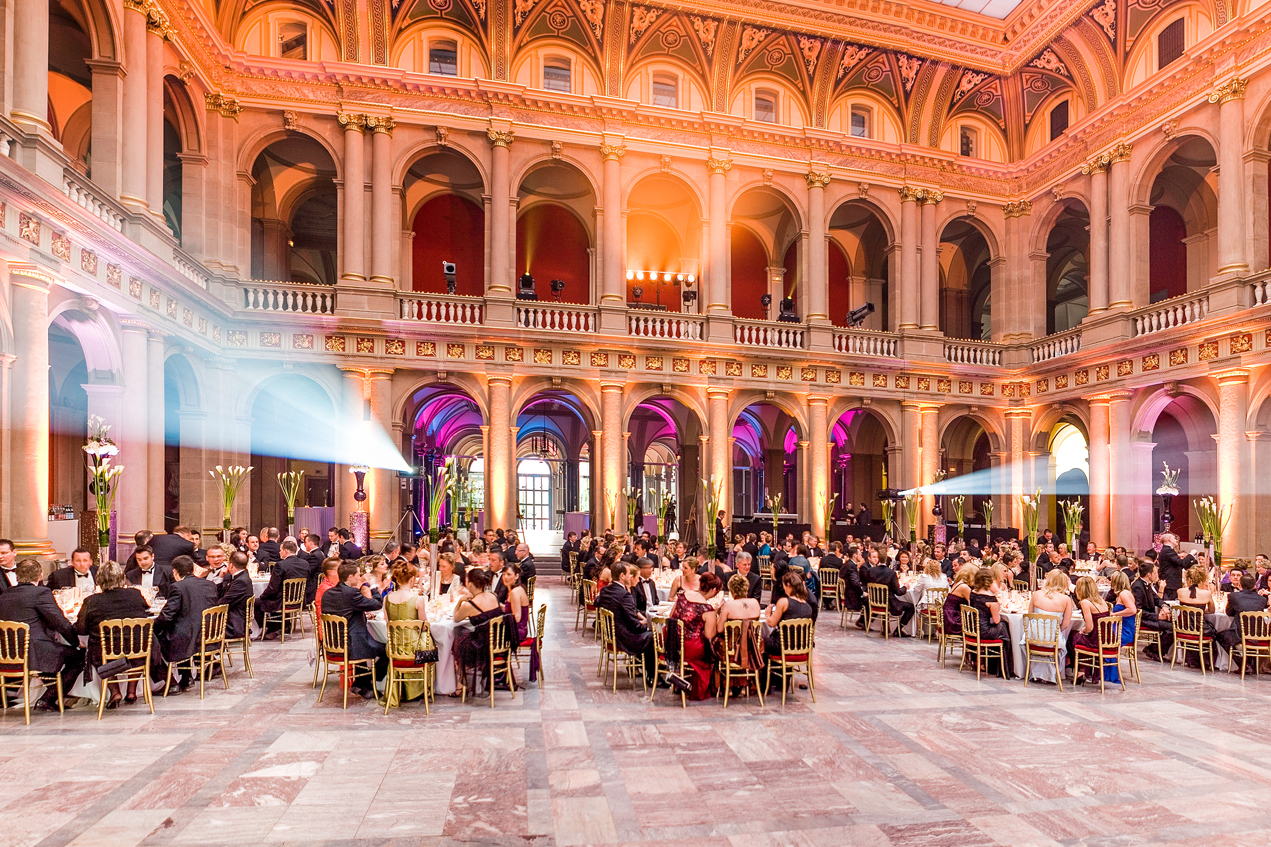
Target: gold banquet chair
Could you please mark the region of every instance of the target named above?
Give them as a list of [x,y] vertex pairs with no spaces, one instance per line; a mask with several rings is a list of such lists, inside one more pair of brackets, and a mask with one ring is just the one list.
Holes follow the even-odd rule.
[[[245,620],[244,635],[240,638],[228,638],[224,639],[226,665],[232,668],[232,648],[241,646],[244,665],[250,678],[254,678],[250,657],[250,631],[253,621],[255,597],[249,597],[245,605]],[[315,670],[314,687],[317,683],[316,663]]]
[[169,669],[162,696],[167,697],[174,672],[188,666],[192,673],[197,672],[199,676],[200,690],[200,699],[205,699],[205,684],[213,666],[219,667],[225,688],[230,689],[224,662],[226,650],[225,643],[225,635],[228,613],[228,606],[223,604],[205,609],[201,617],[201,634],[198,650],[188,658],[172,664]]
[[1121,688],[1125,689],[1124,676],[1120,672],[1120,666],[1122,617],[1118,616],[1101,617],[1097,622],[1097,650],[1079,646],[1074,646],[1073,657],[1074,681],[1083,667],[1088,667],[1091,673],[1098,673],[1101,694],[1105,689],[1105,668],[1117,668]]
[[422,665],[415,664],[416,651],[437,649],[429,628],[423,620],[394,620],[387,622],[388,641],[386,647],[388,663],[388,675],[385,690],[385,715],[387,715],[396,694],[397,704],[400,708],[402,694],[409,683],[422,681],[424,688],[423,697],[426,715],[430,715],[430,702],[433,698],[436,674],[436,663],[432,662]]
[[1238,650],[1240,654],[1241,678],[1245,677],[1247,660],[1253,659],[1255,676],[1259,674],[1259,664],[1262,659],[1271,659],[1271,611],[1251,612],[1240,613],[1238,620],[1242,640],[1231,649],[1229,673],[1233,671]]
[[891,618],[890,609],[890,592],[888,586],[876,583],[869,583],[867,587],[867,596],[865,634],[867,638],[877,616],[881,616],[882,630],[885,640],[889,639]]
[[[719,663],[723,678],[723,707],[727,708],[734,678],[741,682],[747,683],[746,692],[748,697],[750,688],[749,684],[752,680],[761,708],[763,704],[763,694],[758,667],[748,669],[734,662],[733,658],[739,651],[742,644],[745,630],[744,622],[740,620],[730,620],[725,622],[723,630],[725,649],[725,653],[720,659]],[[752,654],[758,659],[762,660],[763,647],[757,636],[759,622],[755,621],[750,629]]]
[[787,692],[792,685],[795,674],[802,673],[808,678],[808,688],[812,701],[816,703],[814,680],[812,668],[812,655],[814,636],[814,623],[810,618],[780,621],[777,630],[781,651],[779,656],[769,656],[765,678],[765,688],[770,684],[770,679],[774,670],[782,670],[783,678],[782,705],[785,706]]
[[624,665],[634,688],[634,678],[638,674],[647,691],[647,683],[644,677],[642,656],[624,653],[617,644],[614,617],[612,611],[600,607],[597,611],[597,624],[600,632],[601,654],[598,674],[604,682],[608,677],[608,671],[612,667],[612,691],[616,693],[619,667]]
[[[513,699],[516,691],[512,663],[512,648],[504,616],[490,618],[488,625],[488,684],[491,708],[495,708],[495,682],[498,675],[503,673]],[[462,673],[461,702],[466,702],[467,686],[467,673]]]
[[153,632],[153,620],[149,618],[130,618],[102,621],[99,627],[103,665],[119,659],[127,659],[130,663],[141,660],[142,664],[130,667],[125,671],[101,682],[103,687],[97,719],[101,719],[107,700],[106,686],[108,682],[120,684],[131,682],[140,682],[149,711],[154,714],[153,698],[149,680],[150,661]]
[[1212,638],[1204,634],[1204,612],[1198,608],[1179,605],[1173,607],[1171,611],[1174,634],[1174,642],[1171,661],[1171,670],[1174,667],[1180,650],[1185,656],[1189,652],[1196,652],[1204,676],[1206,661],[1210,660],[1210,670],[1212,670]]
[[920,613],[919,632],[926,628],[929,644],[934,636],[938,641],[943,632],[943,606],[949,592],[947,588],[932,587],[926,589],[923,595]]
[[302,578],[285,579],[282,586],[283,600],[280,610],[276,612],[267,612],[263,615],[261,636],[262,640],[271,621],[278,620],[281,626],[280,642],[284,644],[289,623],[293,629],[298,625],[302,638],[305,633],[303,617],[306,580]]
[[[6,688],[16,680],[21,687],[26,724],[30,725],[30,695],[29,684],[32,678],[42,679],[50,675],[29,668],[29,625],[25,623],[6,621],[0,621],[0,703],[6,711],[9,707]],[[64,714],[64,694],[60,674],[50,674],[56,681],[59,711]]]
[[968,657],[974,654],[975,660],[976,679],[980,679],[982,670],[987,660],[996,657],[999,663],[1000,674],[1005,680],[1006,674],[1003,652],[1005,645],[1000,639],[982,639],[980,633],[980,618],[978,612],[969,602],[961,607],[962,635],[962,656],[959,666],[959,672],[961,672]]
[[1059,691],[1063,690],[1062,681],[1063,669],[1061,664],[1060,645],[1060,619],[1050,614],[1034,614],[1023,615],[1025,667],[1024,672],[1024,683],[1027,687],[1031,674],[1031,664],[1035,662],[1054,665],[1056,673],[1056,681]]
[[322,702],[330,671],[334,668],[340,675],[337,680],[343,679],[343,708],[347,709],[349,689],[356,678],[361,675],[369,676],[371,689],[375,691],[375,659],[351,659],[348,655],[348,637],[347,620],[343,617],[323,614],[320,620],[323,636],[318,658],[322,666],[322,681],[317,703]]
[[[669,620],[660,616],[652,619],[652,627],[656,660],[654,683],[650,692],[651,704],[658,688],[658,682],[672,673],[684,678],[686,667],[684,655],[683,629],[677,626],[676,630],[679,643],[679,661],[673,666],[666,649],[666,631]],[[687,707],[687,697],[686,692],[680,691],[680,695],[683,709]]]

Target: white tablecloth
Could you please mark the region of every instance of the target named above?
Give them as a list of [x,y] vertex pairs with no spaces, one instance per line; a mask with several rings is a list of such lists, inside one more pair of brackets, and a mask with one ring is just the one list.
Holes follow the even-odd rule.
[[[1009,628],[1015,678],[1023,678],[1025,665],[1024,658],[1024,632],[1023,621],[1024,613],[1016,612],[1002,612],[1000,616],[1007,622]],[[1056,679],[1054,666],[1046,663],[1034,663],[1031,670],[1031,679],[1054,683]],[[1067,637],[1072,626],[1077,622],[1079,618],[1073,618],[1068,628],[1060,631],[1061,661],[1066,661],[1067,649]]]
[[[436,666],[436,693],[448,695],[454,693],[457,689],[453,652],[455,633],[459,625],[451,618],[443,618],[429,623],[430,630],[438,651],[438,660]],[[387,643],[388,634],[387,623],[381,615],[367,618],[367,628],[371,635],[380,642]]]

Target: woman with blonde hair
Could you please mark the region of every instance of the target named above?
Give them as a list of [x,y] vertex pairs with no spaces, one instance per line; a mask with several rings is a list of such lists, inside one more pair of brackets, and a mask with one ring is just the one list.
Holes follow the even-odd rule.
[[[1096,580],[1088,576],[1083,576],[1077,581],[1075,593],[1082,615],[1083,625],[1079,632],[1074,632],[1070,638],[1070,652],[1079,648],[1099,654],[1098,633],[1098,621],[1111,615],[1111,609],[1105,600],[1099,596]],[[1119,682],[1119,674],[1116,668],[1109,667],[1104,670],[1104,679],[1108,682]],[[1078,673],[1073,681],[1077,686],[1085,683],[1085,676]]]
[[[76,621],[76,629],[79,634],[88,636],[87,668],[95,668],[103,664],[100,624],[104,621],[150,617],[149,605],[137,586],[129,584],[122,565],[114,561],[108,561],[101,565],[96,576],[97,593],[88,596],[84,601]],[[108,682],[107,687],[110,697],[106,705],[107,709],[116,709],[121,702],[131,704],[135,702],[137,681],[128,682],[127,697],[121,696],[118,682]],[[137,666],[143,660],[133,660],[133,667]]]
[[[427,629],[426,599],[416,586],[419,572],[415,566],[404,560],[399,560],[393,566],[391,574],[394,590],[383,595],[383,606],[386,620],[390,622],[421,620]],[[427,642],[422,630],[416,631],[411,630],[408,642],[404,646],[406,652],[413,652],[424,649]],[[412,681],[405,684],[404,698],[408,700],[416,699],[425,693],[424,681]],[[389,692],[390,705],[399,706],[399,688],[395,685]]]
[[690,556],[682,561],[679,573],[674,577],[670,589],[669,596],[674,598],[682,591],[699,591],[699,562],[697,558]]
[[1126,645],[1133,644],[1135,640],[1136,615],[1138,610],[1131,589],[1129,579],[1123,571],[1117,569],[1110,575],[1110,589],[1105,597],[1106,601],[1112,604],[1111,615],[1122,617],[1122,633],[1121,644]]
[[1075,614],[1075,608],[1071,595],[1072,585],[1067,575],[1061,570],[1056,568],[1048,572],[1042,585],[1032,593],[1028,613],[1052,616],[1059,619],[1058,629],[1059,643],[1059,667],[1055,670],[1050,664],[1041,663],[1031,666],[1031,678],[1052,682],[1056,681],[1056,670],[1061,674],[1065,668],[1068,651],[1068,638]]
[[950,584],[948,579],[943,573],[938,562],[932,559],[926,559],[922,566],[921,572],[913,589],[911,596],[916,597],[921,603],[928,589],[935,588],[948,588]]

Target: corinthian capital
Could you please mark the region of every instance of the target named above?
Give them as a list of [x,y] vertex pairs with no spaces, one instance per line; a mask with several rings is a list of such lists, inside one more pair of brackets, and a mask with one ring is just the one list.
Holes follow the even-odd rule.
[[711,174],[724,174],[732,168],[732,160],[712,157],[707,160],[707,165],[708,169]]
[[1030,201],[1023,199],[1006,202],[1003,207],[1004,216],[1008,218],[1025,216],[1030,214],[1032,205]]
[[1211,92],[1208,98],[1210,103],[1222,104],[1230,100],[1244,99],[1248,81],[1234,76],[1231,80],[1219,86]]
[[806,176],[806,182],[809,188],[825,188],[831,182],[831,176],[828,171],[821,172],[815,171],[810,171]]
[[497,130],[492,128],[487,131],[487,136],[492,146],[508,148],[513,143],[515,136],[513,130]]
[[337,113],[337,119],[341,126],[348,130],[353,130],[360,131],[364,130],[367,124],[367,117],[362,114],[358,114],[343,112]]
[[625,146],[620,144],[614,144],[602,143],[599,148],[603,160],[620,160],[625,154]]
[[1128,162],[1132,154],[1132,144],[1125,142],[1118,142],[1107,155],[1110,164],[1114,164],[1120,162]]
[[926,196],[926,190],[910,186],[906,184],[899,187],[898,192],[902,202],[921,202]]
[[1082,166],[1082,173],[1086,175],[1106,172],[1110,161],[1110,156],[1106,153],[1094,157]]
[[943,200],[943,194],[941,190],[937,188],[925,190],[925,195],[923,201],[926,204],[935,205],[939,203]]
[[395,127],[395,119],[391,116],[365,116],[364,121],[366,127],[377,133],[384,133],[391,136],[392,132]]

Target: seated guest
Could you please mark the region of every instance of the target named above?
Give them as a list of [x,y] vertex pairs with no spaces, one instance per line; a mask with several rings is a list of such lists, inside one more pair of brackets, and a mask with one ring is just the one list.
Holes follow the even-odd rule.
[[[100,625],[103,621],[121,619],[149,617],[149,604],[135,585],[130,585],[120,565],[114,561],[105,563],[98,569],[97,581],[101,592],[85,598],[76,622],[76,629],[79,634],[88,636],[87,661],[90,667],[99,667],[103,665]],[[121,702],[131,704],[136,701],[136,681],[129,682],[126,697],[121,697],[118,683],[107,681],[109,699],[106,705],[107,710],[117,708]],[[153,560],[147,547],[145,551],[145,565],[153,566]],[[142,558],[138,556],[139,565]]]
[[1134,644],[1136,639],[1135,623],[1138,609],[1135,603],[1129,580],[1121,570],[1113,570],[1110,580],[1110,588],[1105,597],[1106,602],[1112,605],[1110,615],[1122,617],[1122,645]]
[[[25,559],[16,566],[17,584],[0,593],[0,620],[27,624],[29,628],[27,652],[28,668],[46,675],[57,675],[61,678],[63,694],[67,697],[77,677],[84,670],[84,653],[79,649],[76,631],[54,599],[50,588],[38,585],[43,570],[37,560]],[[58,710],[57,687],[50,685],[35,706],[41,710]]]
[[534,559],[527,544],[523,543],[519,543],[515,549],[516,563],[518,567],[519,577],[519,584],[524,587],[528,585],[528,580],[532,577],[536,577],[536,567]]
[[1241,641],[1240,615],[1245,612],[1259,612],[1266,611],[1268,607],[1268,597],[1255,591],[1256,577],[1251,573],[1244,573],[1240,578],[1240,590],[1232,592],[1228,595],[1226,613],[1232,620],[1229,628],[1216,634],[1216,638],[1228,652]]
[[[1098,633],[1098,622],[1111,614],[1111,607],[1098,593],[1096,581],[1090,577],[1084,576],[1077,580],[1075,591],[1082,619],[1080,628],[1075,627],[1070,637],[1069,649],[1070,655],[1077,647],[1099,654]],[[1110,682],[1119,682],[1119,670],[1108,666],[1103,672],[1104,680]],[[1075,677],[1074,682],[1077,686],[1085,683],[1084,672]]]
[[648,610],[659,604],[659,595],[656,584],[652,578],[654,564],[652,559],[647,557],[641,557],[636,564],[638,575],[632,590],[635,600],[637,611],[647,616]]
[[670,587],[670,596],[673,598],[683,591],[692,590],[698,590],[700,578],[698,574],[699,563],[695,557],[688,557],[681,562],[680,573],[675,576]]
[[1067,575],[1056,569],[1048,573],[1042,586],[1033,592],[1030,599],[1029,613],[1050,615],[1059,619],[1058,631],[1059,645],[1059,666],[1052,672],[1049,665],[1039,663],[1033,671],[1032,678],[1042,677],[1049,681],[1055,681],[1053,672],[1063,673],[1067,663],[1068,637],[1072,625],[1075,608],[1071,595],[1072,586]]
[[778,657],[782,654],[779,632],[779,624],[783,621],[807,619],[814,620],[814,609],[809,600],[803,580],[797,573],[787,572],[783,579],[785,594],[768,607],[766,622],[771,631],[764,640],[765,652],[770,656]]
[[[199,651],[202,634],[202,616],[204,611],[218,605],[217,586],[209,581],[193,577],[194,561],[190,556],[179,556],[172,562],[173,580],[166,602],[155,621],[154,632],[164,659],[169,666],[186,660]],[[181,668],[178,694],[186,691],[192,682],[192,672],[187,668]],[[160,671],[160,676],[167,675],[165,668]]]
[[68,588],[79,588],[84,595],[94,593],[96,586],[95,578],[98,568],[92,562],[92,555],[88,549],[81,547],[72,552],[70,565],[53,571],[46,580],[47,587],[51,590],[56,590]]
[[[1010,643],[1009,625],[1001,617],[1000,602],[992,590],[994,576],[991,568],[980,568],[976,572],[969,600],[970,605],[977,611],[979,618],[979,635],[982,640],[1000,640],[1003,646],[1001,651],[1005,678],[1013,678],[1013,653]],[[997,673],[991,662],[986,662],[989,673]]]
[[[400,644],[401,649],[408,654],[425,648],[427,642],[423,631],[427,629],[427,598],[416,588],[419,572],[415,566],[400,558],[392,566],[392,581],[395,589],[383,596],[383,605],[386,621],[422,621],[426,625],[418,630],[405,630],[405,641]],[[404,695],[400,695],[396,686],[387,692],[392,706],[398,705],[400,697],[409,700],[417,699],[425,693],[426,686],[423,681],[406,682]]]
[[201,578],[224,578],[227,558],[225,549],[219,545],[214,545],[204,552],[204,563],[196,562],[195,575]]
[[461,683],[475,693],[484,689],[484,680],[488,680],[489,638],[489,622],[495,618],[503,618],[508,631],[508,644],[513,645],[514,622],[503,611],[501,603],[490,590],[493,575],[487,570],[474,568],[466,571],[464,576],[466,597],[457,604],[454,611],[454,619],[456,623],[471,621],[471,628],[462,627],[457,630],[452,650],[456,664],[456,672],[463,679]]
[[840,592],[844,606],[847,610],[859,613],[856,624],[858,629],[864,629],[864,616],[859,614],[865,606],[865,589],[861,579],[864,562],[860,547],[854,545],[850,545],[839,571],[840,581]]
[[879,563],[878,548],[871,548],[868,553],[870,566],[862,577],[864,584],[882,584],[888,588],[889,598],[889,611],[891,616],[898,618],[897,635],[901,637],[911,637],[903,631],[915,613],[914,604],[907,597],[907,592],[900,587],[896,572],[886,565]]
[[749,594],[750,587],[744,574],[736,573],[730,579],[728,585],[729,599],[722,603],[718,611],[718,627],[721,633],[725,622],[731,620],[751,621],[758,622],[761,612],[760,604],[758,599]]
[[135,533],[133,537],[134,541],[134,552],[130,554],[124,565],[125,572],[136,568],[135,550],[142,546],[149,546],[151,540],[155,534],[147,530],[142,530]]
[[170,534],[153,535],[148,544],[152,551],[155,565],[166,574],[170,571],[172,563],[177,556],[185,555],[195,559],[199,558],[193,540],[193,531],[190,527],[182,525],[174,528]]
[[524,641],[528,634],[529,622],[529,599],[524,587],[519,583],[520,575],[519,566],[515,564],[507,564],[499,575],[504,591],[504,598],[502,602],[503,611],[511,615],[516,624],[514,644],[519,644]]
[[144,588],[153,588],[156,592],[156,596],[162,598],[166,597],[172,580],[171,573],[171,559],[165,569],[157,566],[154,554],[150,547],[143,546],[137,548],[134,552],[136,567],[127,571],[126,576],[127,581],[133,585]]
[[[762,590],[762,579],[755,569],[755,562],[750,553],[743,551],[735,561],[737,568],[734,576],[741,576],[746,580],[747,588],[744,596],[750,597],[757,602],[761,602]],[[733,584],[731,576],[729,580],[730,592]]]
[[278,562],[283,558],[279,536],[279,530],[275,527],[269,527],[262,530],[263,537],[260,542],[256,560],[262,564]]
[[636,598],[632,590],[637,583],[636,569],[626,563],[618,562],[611,567],[616,579],[607,585],[596,597],[596,608],[607,610],[613,614],[615,640],[619,649],[628,654],[642,657],[646,682],[652,685],[656,664],[652,632],[649,626],[648,618],[637,609]]
[[[271,570],[269,584],[260,595],[255,607],[255,618],[258,626],[264,628],[264,615],[268,613],[272,614],[281,611],[283,603],[283,582],[290,579],[302,579],[308,582],[311,567],[308,561],[299,557],[296,542],[292,539],[288,539],[279,547],[284,558]],[[263,638],[277,637],[281,630],[281,624],[274,630],[272,621],[269,631],[262,633]]]
[[[343,617],[347,622],[347,655],[350,660],[375,659],[374,677],[377,681],[384,676],[387,670],[385,646],[371,636],[367,628],[365,614],[381,610],[382,598],[364,578],[357,562],[344,560],[337,568],[338,583],[323,593],[323,615]],[[350,690],[366,699],[375,699],[376,693],[373,682],[359,686],[350,686]]]
[[339,554],[342,559],[349,560],[355,560],[360,559],[363,555],[362,549],[352,540],[352,536],[348,529],[340,529],[338,532],[340,542],[339,547]]
[[248,561],[246,554],[236,551],[227,558],[226,573],[218,587],[217,603],[228,605],[226,632],[226,639],[237,639],[246,637],[247,633],[246,607],[248,600],[252,598],[254,593],[252,580],[247,570]]
[[[342,561],[337,555],[323,560],[321,567],[322,575],[315,594],[314,606],[319,621],[322,613],[321,600],[324,593],[339,582],[338,573],[338,568]],[[319,627],[319,639],[321,631]]]
[[979,571],[978,567],[972,564],[965,565],[956,572],[944,605],[944,628],[947,635],[962,635],[961,607],[968,602],[972,591],[972,586]]
[[691,687],[688,698],[696,700],[709,698],[714,659],[709,646],[717,631],[717,613],[708,600],[720,591],[722,583],[714,573],[706,573],[698,577],[696,588],[686,587],[676,599],[674,607],[668,617],[675,622],[681,635],[684,650],[683,657]]
[[918,597],[920,601],[924,601],[925,595],[928,589],[935,588],[945,589],[949,588],[949,581],[944,575],[939,563],[933,559],[927,559],[922,566],[922,572],[918,578],[913,591],[913,596]]
[[1144,651],[1147,656],[1155,658],[1161,655],[1168,655],[1173,641],[1173,631],[1170,610],[1161,599],[1158,590],[1161,584],[1158,579],[1158,567],[1155,561],[1145,556],[1139,564],[1137,577],[1131,584],[1131,589],[1137,609],[1141,610],[1140,626],[1145,630],[1159,632],[1160,648],[1158,653],[1157,645],[1149,645]]
[[448,553],[443,553],[438,555],[438,567],[439,581],[438,594],[446,594],[453,589],[462,590],[464,569],[456,563],[454,554]]
[[580,550],[577,533],[570,531],[561,549],[561,565],[563,573],[567,574],[571,571],[570,560],[570,553],[579,554]]

